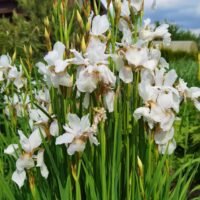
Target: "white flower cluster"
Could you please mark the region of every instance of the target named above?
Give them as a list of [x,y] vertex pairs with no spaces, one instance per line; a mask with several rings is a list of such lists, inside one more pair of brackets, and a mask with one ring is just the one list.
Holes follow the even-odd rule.
[[[0,82],[4,88],[12,81],[18,92],[4,98],[4,102],[6,106],[4,112],[9,117],[13,114],[19,118],[28,116],[30,131],[30,135],[26,136],[20,129],[18,132],[20,139],[19,143],[9,145],[4,152],[7,154],[13,155],[16,159],[16,169],[12,176],[12,180],[22,187],[26,178],[26,171],[34,167],[39,167],[43,177],[47,178],[49,173],[47,167],[44,162],[44,149],[41,142],[46,139],[50,140],[52,137],[56,137],[55,141],[56,145],[65,144],[68,154],[72,155],[78,152],[83,152],[88,141],[92,144],[99,145],[97,138],[98,126],[100,122],[106,120],[106,113],[105,108],[110,112],[114,112],[115,89],[117,84],[123,83],[128,84],[133,83],[134,73],[140,73],[139,94],[143,101],[143,106],[135,110],[133,115],[137,119],[143,118],[147,123],[154,136],[155,141],[161,154],[167,153],[171,154],[176,147],[176,143],[173,138],[174,134],[174,129],[173,125],[181,103],[184,99],[188,98],[192,100],[197,109],[200,110],[200,88],[194,87],[188,88],[186,83],[181,79],[177,80],[177,75],[175,70],[170,70],[168,65],[157,48],[152,45],[152,41],[156,38],[162,39],[164,43],[170,43],[170,35],[168,31],[168,25],[164,24],[156,28],[150,24],[150,20],[146,20],[143,27],[139,31],[137,42],[133,43],[133,34],[134,28],[131,24],[131,8],[137,13],[141,11],[143,5],[143,1],[129,0],[124,0],[121,4],[121,10],[118,29],[123,35],[120,41],[116,43],[115,50],[112,54],[106,53],[108,48],[110,51],[110,44],[106,35],[110,28],[110,24],[107,15],[90,16],[89,21],[91,24],[89,39],[84,52],[80,52],[75,49],[71,49],[70,52],[73,57],[66,55],[66,48],[64,44],[60,42],[55,43],[52,51],[48,52],[44,59],[45,63],[39,62],[37,65],[39,73],[42,74],[48,88],[45,88],[24,93],[21,89],[26,85],[27,81],[23,74],[23,68],[11,66],[11,58],[7,55],[0,56]],[[59,89],[65,87],[70,87],[72,91],[76,92],[77,96],[84,92],[84,97],[83,106],[87,109],[90,104],[90,97],[93,93],[102,108],[93,108],[95,112],[90,122],[89,114],[85,115],[80,118],[75,114],[68,113],[66,125],[62,124],[52,111],[49,89],[52,87]],[[110,70],[110,62],[111,58],[114,62],[117,70]],[[76,75],[72,74],[76,69]]]
[[[114,92],[113,90],[115,86],[116,78],[113,72],[109,69],[108,62],[109,55],[105,54],[107,44],[106,43],[106,38],[103,34],[109,29],[109,22],[106,15],[101,16],[99,15],[93,18],[92,23],[90,34],[90,38],[87,47],[86,51],[84,55],[73,48],[71,52],[74,56],[74,58],[63,60],[64,53],[65,47],[61,42],[56,42],[53,48],[44,58],[47,64],[37,63],[38,68],[40,73],[44,75],[44,79],[46,80],[48,85],[57,88],[60,86],[73,87],[72,76],[67,71],[68,65],[77,65],[77,72],[75,85],[77,86],[78,92],[85,93],[84,106],[87,108],[89,104],[89,95],[95,91],[103,96],[105,105],[109,112],[113,112],[114,96]],[[91,20],[93,15],[91,15],[89,20]]]
[[69,113],[68,116],[68,122],[69,123],[64,126],[65,133],[61,136],[57,137],[56,142],[57,145],[64,144],[66,145],[68,154],[72,155],[76,152],[83,152],[85,148],[87,140],[89,139],[91,145],[92,144],[98,145],[99,143],[96,137],[97,129],[98,124],[106,119],[105,111],[102,107],[102,109],[96,110],[97,112],[94,118],[92,126],[91,125],[89,119],[89,115],[84,116],[80,119],[77,115]]
[[[12,105],[16,114],[18,118],[23,117],[28,115],[29,121],[30,132],[32,132],[28,138],[20,129],[18,132],[20,139],[19,144],[12,144],[7,147],[4,151],[4,153],[12,155],[16,158],[16,169],[12,176],[12,180],[17,183],[19,187],[23,186],[26,179],[26,171],[34,167],[40,167],[40,170],[43,177],[46,178],[48,177],[48,170],[44,162],[44,150],[41,146],[43,138],[44,139],[51,136],[57,136],[59,133],[59,129],[57,119],[53,118],[53,115],[51,121],[48,116],[44,112],[39,109],[35,107],[31,106],[29,97],[23,97],[23,94],[20,98],[17,94],[14,94]],[[48,114],[49,100],[49,95],[46,90],[39,90],[35,97],[42,108]],[[7,99],[8,107],[5,108],[5,112],[8,116],[13,112],[9,104],[9,99]]]
[[14,85],[18,90],[25,86],[27,82],[26,77],[25,79],[23,72],[21,64],[18,68],[14,65],[13,67],[12,64],[11,59],[9,55],[3,55],[1,56],[0,57],[0,85],[1,83],[5,84],[1,86],[1,90],[5,88],[5,87],[9,85],[9,83],[13,83]]

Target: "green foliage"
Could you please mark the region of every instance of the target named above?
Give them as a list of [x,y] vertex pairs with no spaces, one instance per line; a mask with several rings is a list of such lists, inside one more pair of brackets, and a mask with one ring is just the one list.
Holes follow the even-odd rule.
[[44,39],[44,28],[43,21],[46,16],[49,16],[52,9],[52,0],[41,0],[43,1],[35,0],[30,1],[28,0],[18,0],[19,10],[18,8],[18,13],[14,12],[11,19],[7,18],[1,18],[0,21],[0,47],[1,45],[0,54],[10,53],[8,54],[12,55],[16,49],[17,57],[24,57],[24,46],[31,46],[33,50],[34,54],[34,58],[39,58],[46,50]]
[[196,41],[199,47],[200,47],[200,35],[198,36],[190,31],[191,30],[185,30],[183,29],[179,26],[175,24],[170,24],[169,31],[172,35],[171,38],[172,36],[172,40],[191,40]]
[[[180,152],[176,151],[177,157],[158,154],[157,146],[154,143],[153,133],[146,128],[147,126],[142,120],[136,121],[132,115],[134,111],[141,103],[138,97],[138,93],[139,73],[134,73],[134,83],[127,85],[118,80],[118,84],[117,93],[115,99],[115,109],[114,113],[108,113],[107,120],[101,123],[99,129],[98,139],[100,143],[97,147],[87,144],[86,150],[82,153],[78,153],[72,156],[68,156],[64,145],[60,146],[55,145],[55,138],[47,139],[43,139],[43,146],[45,150],[45,162],[50,172],[47,180],[43,179],[38,168],[27,170],[27,179],[23,188],[19,189],[11,180],[12,173],[15,169],[15,160],[7,157],[2,151],[11,143],[15,143],[18,141],[17,130],[21,129],[29,136],[28,117],[17,118],[12,116],[9,119],[4,113],[0,113],[0,116],[4,126],[0,135],[0,155],[2,156],[0,162],[0,186],[3,192],[0,195],[0,199],[31,199],[44,200],[65,199],[114,200],[122,199],[145,200],[184,200],[189,198],[189,190],[193,188],[192,183],[200,162],[199,158],[187,160],[187,154],[190,153],[189,146],[190,134],[199,129],[195,127],[199,118],[193,117],[190,120],[191,113],[194,114],[192,108],[186,106],[182,112],[183,116],[182,120],[176,127],[177,134],[177,139],[180,143],[179,148],[184,150]],[[24,11],[27,7],[26,14],[23,16],[16,15],[16,23],[13,18],[12,25],[8,20],[4,19],[4,27],[9,26],[14,29],[15,26],[21,30],[17,33],[21,33],[23,29],[25,34],[15,36],[11,44],[23,57],[23,44],[31,45],[36,53],[40,54],[44,49],[42,25],[38,25],[37,30],[38,35],[34,32],[30,34],[38,23],[42,24],[42,19],[48,11],[46,7],[42,10],[43,6],[48,6],[47,1],[38,1],[20,0],[19,4]],[[75,101],[76,92],[64,87],[60,90],[51,88],[51,93],[52,109],[59,121],[60,125],[65,123],[66,112],[75,112],[82,116],[87,112],[93,113],[93,109],[87,110],[82,107],[82,96]],[[65,13],[65,9],[62,14],[60,8],[54,11],[54,29],[56,39],[64,42],[69,48],[71,36],[75,30],[75,12]],[[196,75],[197,65],[192,59],[186,63],[187,58],[180,61],[173,59],[169,60],[171,66],[176,68],[180,76],[188,81],[190,86],[197,83]],[[32,94],[32,79],[37,79],[37,75],[27,69],[26,74],[28,78],[28,86],[25,90],[26,94]],[[179,164],[172,166],[172,161],[182,156],[186,156],[181,165]],[[93,93],[91,103],[94,107],[101,103]],[[13,51],[4,45],[4,51],[8,50]],[[191,121],[196,119],[195,123],[188,124]],[[60,132],[64,130],[60,126]],[[115,38],[113,37],[113,43],[115,43]],[[67,15],[69,18],[62,18]],[[63,26],[63,19],[66,20]],[[36,13],[35,17],[32,12]],[[31,103],[34,103],[31,98]]]
[[189,87],[195,86],[199,87],[200,85],[200,81],[198,80],[198,76],[199,70],[197,57],[189,55],[190,54],[178,52],[173,54],[169,51],[162,51],[163,53],[163,55],[169,63],[171,69],[175,69],[179,77],[183,78],[188,84]]

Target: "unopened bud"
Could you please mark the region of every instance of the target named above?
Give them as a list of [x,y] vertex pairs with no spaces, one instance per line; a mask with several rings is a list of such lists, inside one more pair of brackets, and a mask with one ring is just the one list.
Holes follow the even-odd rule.
[[12,56],[12,61],[14,62],[16,58],[16,50],[15,50]]
[[46,39],[49,39],[49,34],[46,28],[45,27],[45,31],[44,35]]
[[27,49],[25,45],[24,44],[23,49],[25,54],[27,55]]
[[63,4],[61,1],[60,8],[61,13],[63,13],[64,9]]
[[107,40],[111,39],[112,34],[110,30],[109,31],[107,36]]
[[45,27],[45,31],[44,35],[46,42],[46,46],[49,51],[51,50],[51,44],[50,35],[46,28]]
[[89,20],[86,25],[86,32],[89,32],[91,28],[91,22]]
[[121,7],[122,5],[121,0],[115,0],[114,5],[116,15],[115,13],[115,19],[116,23],[118,23],[120,18],[121,12]]
[[87,16],[86,17],[88,18],[91,12],[91,7],[90,3],[88,3],[86,9],[87,13],[86,11]]
[[78,180],[77,173],[76,174],[77,169],[76,165],[71,165],[72,175],[75,181],[77,181]]
[[81,49],[84,54],[86,51],[86,45],[84,36],[83,35],[81,42]]
[[78,10],[77,9],[76,16],[77,16],[77,20],[79,24],[82,29],[84,28],[84,25],[83,20]]
[[50,22],[49,24],[49,18],[47,17],[45,17],[44,21],[44,25],[47,27],[49,27]]
[[80,38],[78,34],[76,36],[76,42],[79,43],[80,43]]
[[29,53],[32,57],[33,52],[31,44],[29,47]]
[[143,165],[141,159],[140,160],[139,156],[137,156],[137,161],[139,172],[139,176],[143,177],[144,173],[143,169]]

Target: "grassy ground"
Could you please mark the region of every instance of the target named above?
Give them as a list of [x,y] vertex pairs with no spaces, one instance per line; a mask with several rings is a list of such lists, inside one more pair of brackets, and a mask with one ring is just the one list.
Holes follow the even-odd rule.
[[[175,153],[174,160],[174,168],[178,168],[185,162],[193,159],[200,156],[200,115],[198,111],[194,107],[191,103],[188,103],[184,114],[184,107],[180,111],[180,116],[182,116],[183,122],[177,121],[176,134],[176,138],[178,145]],[[187,82],[189,87],[195,86],[200,87],[200,81],[198,78],[199,68],[198,63],[198,59],[194,57],[182,54],[184,56],[176,56],[169,58],[168,56],[167,60],[169,63],[171,68],[175,69],[178,75],[182,78]],[[193,184],[197,186],[200,182],[199,174],[200,176],[200,168],[198,168],[198,171],[194,179]],[[192,192],[191,197],[200,196],[200,191],[197,191],[193,193]]]

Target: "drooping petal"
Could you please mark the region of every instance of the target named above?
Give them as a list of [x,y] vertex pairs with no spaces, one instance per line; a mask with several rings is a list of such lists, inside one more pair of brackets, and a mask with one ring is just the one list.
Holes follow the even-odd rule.
[[31,119],[36,122],[40,122],[47,123],[49,119],[47,115],[42,111],[39,109],[29,109],[29,115],[30,119]]
[[80,72],[80,75],[76,82],[77,87],[80,92],[84,92],[91,93],[96,89],[98,80],[91,74],[90,73],[89,75],[87,71],[84,71]]
[[85,143],[81,142],[79,143],[71,143],[68,148],[67,151],[69,155],[72,155],[76,152],[83,152],[85,148]]
[[158,145],[158,149],[161,154],[165,154],[166,153],[170,155],[173,153],[176,148],[176,142],[174,139],[167,144],[162,145]]
[[11,155],[15,157],[16,155],[16,151],[17,151],[19,147],[18,144],[10,144],[4,151],[5,154],[7,154]]
[[47,66],[43,63],[42,62],[38,62],[36,65],[37,68],[38,66],[38,70],[40,74],[44,75],[48,74],[48,70]]
[[131,68],[129,67],[122,67],[119,72],[119,78],[126,83],[131,83],[133,80],[133,73]]
[[56,119],[51,123],[50,128],[50,134],[53,136],[58,136],[59,134],[59,129],[58,122]]
[[169,112],[166,112],[164,116],[163,116],[161,121],[160,122],[160,126],[164,131],[168,131],[172,128],[175,118],[175,114],[171,111],[167,111]]
[[42,148],[40,151],[39,149],[36,159],[37,157],[37,165],[35,166],[40,167],[43,165],[44,159],[44,151]]
[[173,107],[173,102],[174,104],[173,100],[173,96],[172,92],[166,93],[162,92],[164,93],[160,93],[157,99],[157,102],[161,108],[166,109],[174,108]]
[[197,99],[196,99],[192,102],[194,102],[194,107],[195,105],[196,109],[200,111],[200,101]]
[[109,112],[113,112],[114,110],[114,101],[115,95],[114,91],[110,90],[112,91],[108,91],[104,96],[104,102]]
[[0,72],[0,81],[3,81],[4,79],[4,74],[1,70]]
[[165,117],[165,113],[162,108],[158,105],[154,103],[151,104],[151,109],[150,114],[152,118],[155,122],[161,122]]
[[22,78],[23,77],[19,77],[15,79],[13,83],[14,83],[15,86],[19,89],[21,89],[24,85],[25,83],[26,85],[26,79]]
[[65,144],[71,143],[73,140],[75,136],[76,135],[66,133],[62,135],[60,135],[60,136],[56,138],[56,145]]
[[57,88],[61,85],[62,86],[68,87],[72,87],[73,83],[72,77],[66,72],[63,74],[63,73],[61,74],[51,75],[51,82],[54,87]]
[[83,101],[83,105],[85,109],[86,107],[86,110],[89,106],[90,100],[90,94],[89,93],[85,93],[84,100]]
[[101,77],[101,81],[106,84],[110,85],[114,87],[115,86],[116,78],[116,77],[112,71],[105,65],[99,65],[98,67],[98,71],[100,74],[99,76]]
[[187,93],[188,97],[192,99],[192,100],[200,97],[200,88],[196,87],[191,87],[190,89],[189,87],[188,94]]
[[140,98],[141,96],[144,102],[152,101],[155,102],[158,96],[158,92],[159,92],[156,88],[151,86],[148,82],[142,81],[138,86]]
[[46,179],[48,178],[49,172],[47,167],[44,162],[43,164],[40,168],[41,175]]
[[21,171],[25,169],[30,169],[35,166],[34,161],[29,155],[25,154],[26,155],[20,156],[16,162],[16,166],[17,170]]
[[89,136],[89,140],[91,144],[99,145],[100,144],[97,139],[94,135],[95,134],[90,134]]
[[164,144],[162,145],[166,144],[173,138],[174,134],[174,128],[172,127],[169,131],[165,131],[167,132],[161,130],[154,135],[155,143],[158,144]]
[[9,71],[8,76],[9,79],[13,79],[18,77],[19,75],[19,73],[16,67],[12,67]]
[[141,107],[139,108],[138,108],[135,110],[133,115],[136,120],[140,119],[142,116],[147,117],[145,116],[149,116],[150,112],[150,109],[146,107]]
[[3,55],[1,56],[0,57],[0,67],[10,67],[11,61],[11,59],[9,55]]
[[123,57],[119,55],[115,54],[111,54],[111,58],[112,58],[115,64],[115,66],[118,71],[123,67],[124,67],[124,64]]
[[150,109],[147,107],[142,107],[138,108],[135,110],[133,115],[136,120],[141,119],[139,118],[144,117],[144,120],[147,121],[150,128],[151,129],[153,128],[154,124],[154,120],[150,114]]
[[49,172],[44,162],[44,150],[40,150],[37,155],[37,167],[40,167],[41,175],[45,178],[47,178],[49,173]]
[[14,172],[12,176],[12,180],[19,186],[20,189],[24,184],[25,179],[26,181],[26,173],[23,169],[22,171],[17,170],[15,171]]

